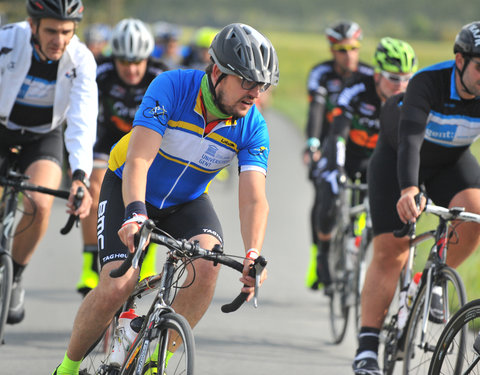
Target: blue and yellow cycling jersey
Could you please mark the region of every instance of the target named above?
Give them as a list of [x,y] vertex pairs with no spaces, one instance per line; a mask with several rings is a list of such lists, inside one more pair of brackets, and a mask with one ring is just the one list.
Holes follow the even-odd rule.
[[[209,133],[205,134],[206,121],[202,113],[202,103],[200,85],[204,72],[195,70],[175,70],[163,73],[154,79],[148,88],[133,122],[133,126],[144,126],[157,132],[163,136],[161,146],[148,172],[147,180],[146,201],[160,209],[183,203],[195,199],[208,189],[208,184],[220,170],[230,164],[237,154],[239,171],[254,170],[266,174],[269,149],[269,137],[265,120],[254,105],[244,118],[221,120]],[[131,133],[127,133],[112,149],[108,167],[121,179]]]

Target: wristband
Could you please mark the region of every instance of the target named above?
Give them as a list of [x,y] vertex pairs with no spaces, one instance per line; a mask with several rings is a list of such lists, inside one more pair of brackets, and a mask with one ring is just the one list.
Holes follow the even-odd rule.
[[319,139],[315,137],[311,137],[307,139],[307,147],[310,149],[315,148],[313,149],[318,149],[320,147],[320,143],[321,144]]
[[254,260],[258,258],[259,256],[259,252],[256,248],[252,248],[247,251],[246,256],[247,259]]
[[86,174],[83,170],[79,169],[78,169],[74,171],[72,175],[72,180],[74,180],[79,181],[83,183],[87,189],[90,187],[90,183],[88,178],[87,178]]
[[133,217],[134,214],[146,216],[147,217],[148,216],[145,203],[140,201],[134,201],[127,205],[125,209],[125,213],[124,220],[127,220]]
[[143,223],[144,222],[149,218],[145,215],[134,213],[133,213],[132,217],[124,221],[123,225],[122,223],[122,228],[127,225],[130,224],[136,224],[139,229]]

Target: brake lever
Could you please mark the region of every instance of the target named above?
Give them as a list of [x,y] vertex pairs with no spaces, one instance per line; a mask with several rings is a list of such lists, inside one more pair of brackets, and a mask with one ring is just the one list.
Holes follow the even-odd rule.
[[255,282],[254,293],[253,304],[256,309],[258,306],[258,291],[260,286],[261,276],[261,275],[263,271],[266,266],[267,262],[262,256],[254,266],[255,272]]
[[152,230],[154,226],[154,224],[152,220],[148,220],[141,226],[139,240],[137,247],[137,250],[132,260],[132,268],[137,269],[139,264],[140,258],[149,237],[149,235]]

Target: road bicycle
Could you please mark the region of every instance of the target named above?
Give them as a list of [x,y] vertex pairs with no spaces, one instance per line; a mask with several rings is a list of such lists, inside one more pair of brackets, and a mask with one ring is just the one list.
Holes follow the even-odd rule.
[[[381,336],[384,345],[383,364],[384,374],[392,374],[395,366],[396,361],[403,360],[403,374],[426,374],[437,343],[442,331],[453,314],[461,308],[466,302],[466,294],[464,285],[457,271],[447,266],[446,261],[448,245],[451,241],[459,240],[455,229],[458,223],[472,221],[480,223],[480,215],[464,212],[464,208],[457,207],[447,208],[427,204],[424,212],[436,215],[439,219],[436,229],[417,234],[415,223],[407,225],[400,231],[394,233],[396,237],[410,236],[410,244],[408,260],[401,273],[399,284],[399,305],[403,308],[407,307],[408,313],[404,326],[399,325],[399,313],[392,315],[389,322],[384,326]],[[420,278],[416,293],[412,298],[411,309],[405,298],[405,292],[412,281],[413,265],[417,247],[421,243],[432,238],[434,242]],[[437,295],[435,308],[439,308],[440,314],[432,312],[432,295],[435,287],[441,287]],[[452,355],[452,360],[461,361],[461,357],[458,352]]]
[[480,299],[476,299],[468,303],[452,316],[441,335],[434,352],[428,371],[428,375],[451,374],[480,374],[480,368]]
[[[166,247],[167,251],[162,273],[146,278],[139,282],[121,310],[123,312],[133,308],[138,313],[138,304],[147,294],[157,291],[151,303],[144,306],[146,313],[141,316],[137,336],[129,347],[121,364],[111,363],[112,348],[118,334],[117,318],[114,318],[114,337],[109,351],[105,354],[102,348],[101,340],[93,346],[82,362],[80,374],[87,375],[107,375],[130,374],[134,375],[153,374],[175,375],[179,374],[194,375],[195,353],[195,344],[192,330],[187,320],[181,315],[175,312],[171,306],[178,289],[186,286],[180,286],[180,280],[186,266],[196,259],[205,259],[211,261],[216,265],[222,264],[241,272],[243,271],[243,264],[234,259],[239,257],[225,254],[220,246],[216,246],[211,250],[202,249],[197,242],[191,243],[184,239],[180,240],[174,239],[158,230],[152,220],[146,220],[139,231],[137,251],[126,259],[119,268],[109,273],[113,277],[120,277],[131,267],[138,267],[143,248],[150,235],[150,241]],[[261,255],[255,260],[250,273],[255,279],[254,305],[256,308],[260,276],[267,262]],[[245,302],[248,295],[241,292],[231,303],[222,306],[222,311],[226,313],[235,311]]]
[[344,184],[339,186],[339,193],[336,199],[336,227],[329,253],[329,268],[331,272],[332,281],[329,305],[330,324],[333,341],[336,345],[343,341],[348,324],[350,309],[353,305],[355,314],[355,327],[357,334],[360,326],[360,297],[367,266],[367,251],[370,245],[373,235],[367,195],[367,184],[357,183]]
[[[2,196],[0,204],[0,311],[0,343],[4,343],[3,337],[9,309],[11,292],[13,281],[13,266],[11,254],[12,250],[13,237],[23,231],[27,229],[28,226],[14,230],[17,212],[21,205],[21,200],[20,195],[23,195],[23,199],[31,199],[28,192],[32,191],[39,192],[61,198],[68,199],[70,191],[52,189],[32,184],[28,182],[29,177],[17,171],[17,159],[22,147],[11,147],[8,157],[5,174],[0,176],[0,184],[3,188]],[[61,230],[61,234],[67,234],[78,219],[75,215],[70,215],[66,224]],[[75,207],[79,207],[85,194],[81,187],[77,192],[74,201]],[[35,218],[35,205],[31,202],[34,209],[31,215],[32,223]]]

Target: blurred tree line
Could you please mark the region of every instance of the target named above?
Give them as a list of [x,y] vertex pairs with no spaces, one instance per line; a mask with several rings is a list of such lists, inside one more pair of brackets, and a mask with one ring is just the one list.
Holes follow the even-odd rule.
[[[113,25],[124,17],[136,17],[148,22],[165,21],[185,26],[197,27],[207,25],[220,27],[232,22],[244,22],[263,30],[322,32],[327,25],[339,19],[351,19],[359,22],[367,35],[373,37],[390,36],[417,39],[440,40],[451,40],[462,25],[478,19],[478,1],[466,0],[455,2],[448,0],[337,0],[333,1],[327,0],[244,0],[240,1],[224,0],[99,0],[83,0],[86,7],[85,18],[86,23],[103,22]],[[0,12],[6,14],[10,23],[25,18],[25,0],[0,0]]]

